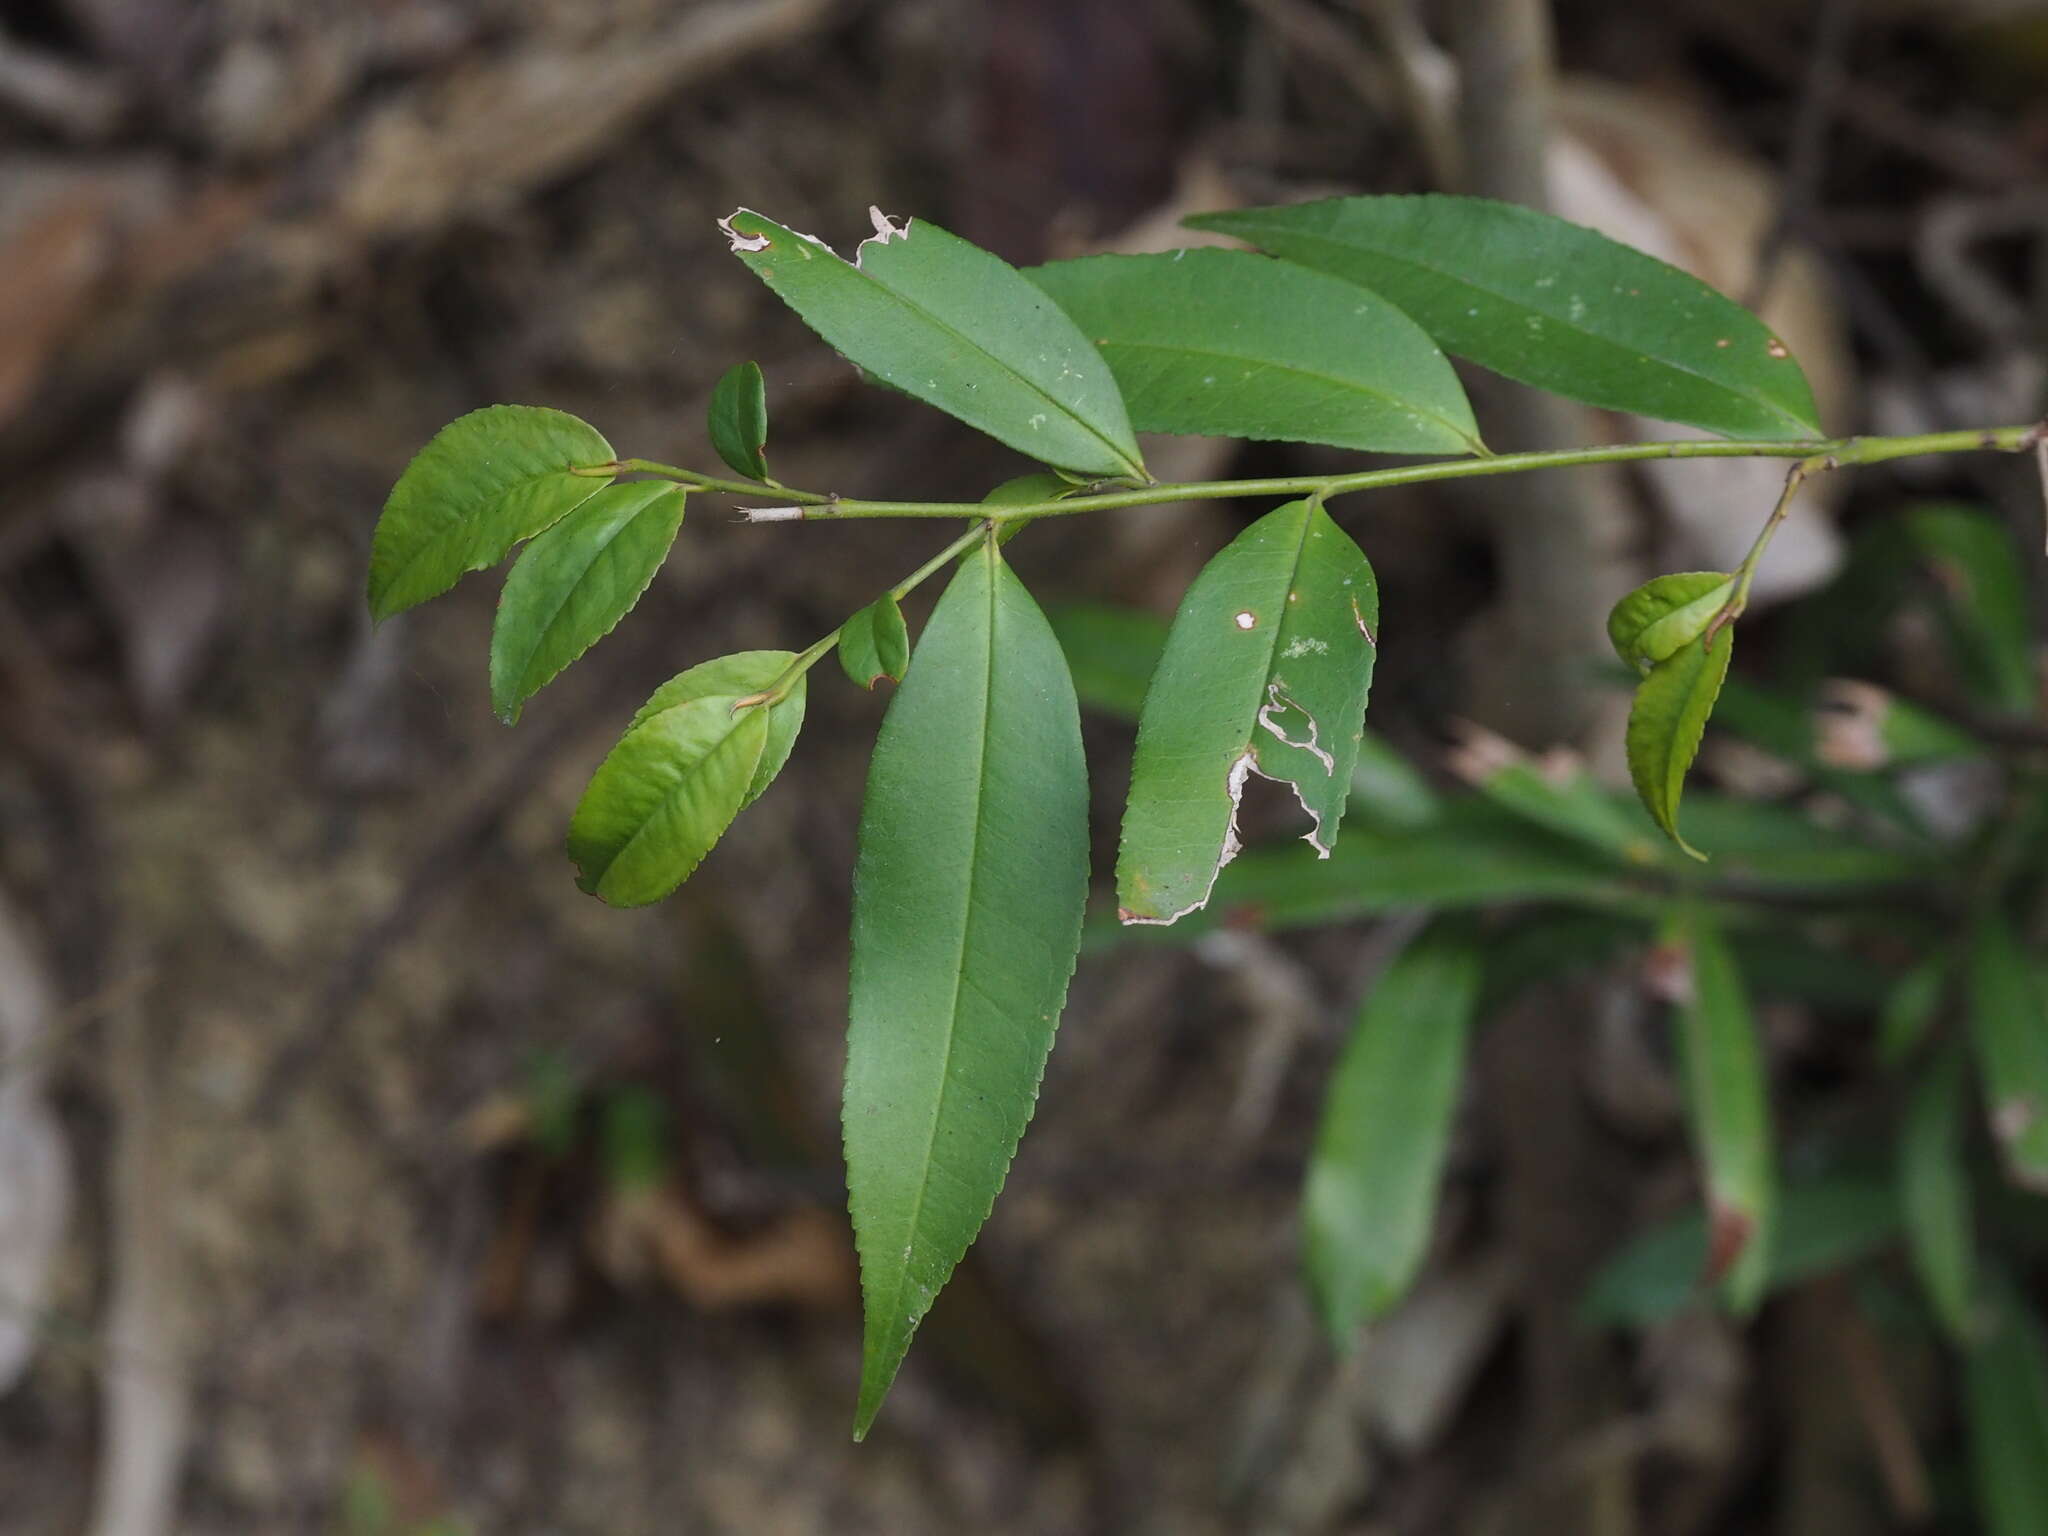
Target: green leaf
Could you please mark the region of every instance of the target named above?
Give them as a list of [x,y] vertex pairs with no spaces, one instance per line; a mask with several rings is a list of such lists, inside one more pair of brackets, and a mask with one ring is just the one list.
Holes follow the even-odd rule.
[[868,783],[854,884],[851,998],[843,1123],[851,1205],[867,1320],[856,1436],[865,1435],[906,1352],[914,1330],[988,1215],[1032,1109],[1075,960],[1088,878],[1087,780],[1075,695],[1053,631],[989,540],[967,556],[932,615],[879,734]]
[[848,619],[841,628],[837,651],[846,674],[857,686],[871,690],[885,679],[900,684],[908,667],[910,651],[909,636],[901,608],[893,593],[886,593]]
[[1304,500],[1285,504],[1262,517],[1208,563],[1182,601],[1142,711],[1118,865],[1119,916],[1128,923],[1169,923],[1205,905],[1218,873],[1239,851],[1235,816],[1248,774],[1289,784],[1315,824],[1307,838],[1325,856],[1334,842],[1351,782],[1376,651],[1377,587],[1364,555],[1316,503]]
[[1283,258],[1371,288],[1416,319],[1445,350],[1525,383],[1589,403],[1740,438],[1806,438],[1820,435],[1812,395],[1797,362],[1759,320],[1689,274],[1583,227],[1519,206],[1465,196],[1362,197],[1198,215],[1188,225],[1234,235]]
[[1666,932],[1665,942],[1683,958],[1684,978],[1678,985],[1677,1019],[1691,1127],[1701,1162],[1711,1233],[1709,1264],[1713,1277],[1725,1277],[1724,1290],[1731,1307],[1747,1313],[1761,1300],[1768,1275],[1775,1187],[1766,1077],[1751,1010],[1733,960],[1716,926],[1697,907],[1679,912]]
[[[1892,1182],[1831,1174],[1785,1187],[1780,1198],[1780,1218],[1774,1225],[1766,1290],[1773,1292],[1871,1256],[1893,1240],[1899,1228],[1898,1200]],[[1638,1236],[1599,1269],[1580,1306],[1581,1321],[1596,1327],[1651,1327],[1665,1320],[1696,1298],[1709,1258],[1708,1224],[1703,1212],[1695,1210]]]
[[1404,1296],[1425,1258],[1481,980],[1481,953],[1469,940],[1432,931],[1399,955],[1372,987],[1330,1082],[1305,1184],[1302,1212],[1307,1273],[1325,1324],[1340,1348],[1348,1345],[1360,1324],[1381,1316]]
[[500,598],[491,641],[490,670],[493,707],[507,725],[517,720],[525,701],[614,628],[643,595],[666,556],[683,522],[686,495],[679,486],[661,480],[607,486],[532,541],[513,565]]
[[1887,1067],[1899,1067],[1928,1035],[1943,1004],[1955,962],[1953,954],[1946,947],[1929,956],[1900,978],[1887,995],[1879,1015],[1878,1034],[1878,1057]]
[[1459,454],[1480,451],[1478,430],[1462,387],[1436,343],[1404,313],[1359,286],[1301,267],[1234,250],[1186,249],[1164,254],[1096,256],[1047,264],[1024,273],[1054,298],[1103,352],[1139,431],[1312,442],[1371,451]]
[[[735,652],[687,669],[659,687],[629,722],[628,733],[665,711],[694,699],[716,695],[748,698],[774,688],[797,659],[795,653],[781,650]],[[786,763],[803,722],[807,701],[807,675],[800,675],[791,683],[788,695],[771,708],[768,739],[741,808],[752,804],[768,787]]]
[[708,432],[713,448],[726,465],[745,478],[765,482],[769,480],[765,451],[768,427],[764,377],[757,363],[749,361],[736,365],[721,377],[714,389],[708,408]]
[[594,429],[571,415],[547,408],[501,405],[474,411],[445,426],[410,463],[389,495],[372,539],[368,591],[371,615],[378,622],[447,591],[466,571],[487,568],[502,559],[516,543],[540,533],[610,483],[611,475],[578,475],[572,470],[615,463],[613,449]]
[[1966,1345],[1974,1332],[1974,1244],[1969,1183],[1963,1163],[1962,1140],[1966,1094],[1963,1056],[1949,1049],[1914,1088],[1898,1143],[1900,1200],[1909,1250],[1935,1311],[1953,1340]]
[[1450,762],[1453,770],[1489,799],[1518,816],[1630,865],[1655,866],[1674,856],[1632,803],[1605,790],[1576,759],[1536,761],[1501,738],[1476,726],[1466,726]]
[[1972,1467],[1979,1513],[1986,1536],[2036,1536],[2048,1528],[2048,1348],[2038,1319],[2010,1282],[2001,1279],[1992,1289],[1991,1323],[1965,1360],[1965,1392]]
[[1678,832],[1677,814],[1685,776],[1698,750],[1714,703],[1727,674],[1732,649],[1733,627],[1724,627],[1709,646],[1704,639],[1693,639],[1653,667],[1637,686],[1626,730],[1625,745],[1630,773],[1640,799],[1658,825],[1687,853],[1704,859]]
[[1904,529],[1921,565],[1932,575],[1951,652],[1978,702],[1988,708],[2029,716],[2037,712],[2034,609],[2011,535],[1999,517],[1965,505],[1936,504],[1917,507],[1903,516]]
[[[993,488],[982,499],[982,505],[999,508],[1034,504],[1060,499],[1075,493],[1079,488],[1073,480],[1056,472],[1039,472],[1012,478]],[[997,526],[998,547],[1004,547],[1020,532],[1038,519],[1034,516],[1007,518]]]
[[1051,606],[1046,614],[1067,658],[1081,705],[1118,718],[1135,721],[1139,715],[1147,688],[1163,651],[1169,629],[1167,621],[1145,610],[1112,604],[1078,602]]
[[929,403],[1042,463],[1094,476],[1145,478],[1141,456],[1114,380],[1100,356],[1055,303],[1000,259],[923,220],[894,224],[873,210],[877,230],[848,264],[819,242],[742,208],[723,222],[735,253],[819,334],[853,363],[888,385]]
[[648,904],[668,894],[693,872],[741,809],[757,798],[785,762],[805,710],[803,678],[795,680],[787,697],[773,705],[755,702],[794,657],[788,652],[747,652],[704,664],[680,674],[654,692],[595,774],[573,815],[567,844],[583,889],[618,907]]
[[603,1104],[601,1131],[603,1162],[608,1184],[616,1191],[657,1190],[669,1177],[672,1166],[671,1140],[668,1109],[662,1099],[650,1089],[636,1084],[611,1093]]
[[1969,997],[1972,1030],[1991,1127],[2013,1182],[2035,1191],[2048,1192],[2048,1006],[2039,980],[2008,921],[1994,909],[1979,915],[1970,938]]
[[1621,599],[1610,613],[1608,624],[1609,637],[1621,661],[1640,674],[1675,654],[1682,646],[1704,634],[1714,616],[1734,593],[1734,578],[1723,573],[1693,572],[1658,576]]

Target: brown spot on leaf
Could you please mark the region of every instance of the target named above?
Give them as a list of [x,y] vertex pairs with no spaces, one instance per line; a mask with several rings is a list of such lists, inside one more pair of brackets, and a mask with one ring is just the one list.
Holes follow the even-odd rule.
[[1708,1249],[1704,1277],[1709,1284],[1717,1284],[1731,1271],[1746,1249],[1754,1231],[1754,1222],[1748,1214],[1713,1199],[1710,1204]]
[[1785,359],[1790,357],[1789,350],[1782,341],[1773,336],[1767,344],[1767,352],[1774,359]]

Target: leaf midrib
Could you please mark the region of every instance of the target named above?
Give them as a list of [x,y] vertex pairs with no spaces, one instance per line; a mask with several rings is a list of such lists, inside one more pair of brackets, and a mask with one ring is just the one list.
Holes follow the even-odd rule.
[[[562,584],[558,598],[544,620],[536,626],[536,638],[523,657],[515,685],[524,691],[514,705],[521,704],[557,673],[530,688],[526,686],[535,660],[542,652],[567,608],[571,597],[605,553],[647,514],[662,505],[668,495],[680,493],[678,489],[652,495],[613,529],[603,540],[590,549],[588,558],[570,581]],[[639,589],[642,595],[651,583],[654,572],[650,571],[648,579]],[[624,616],[623,612],[613,623],[614,629]]]

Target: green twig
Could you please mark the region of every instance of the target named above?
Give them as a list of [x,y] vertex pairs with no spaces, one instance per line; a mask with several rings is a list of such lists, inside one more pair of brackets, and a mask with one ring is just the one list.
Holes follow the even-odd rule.
[[[2044,440],[2040,424],[1886,437],[1775,441],[1687,440],[1618,444],[1433,461],[1331,476],[1304,476],[1157,484],[1128,490],[992,508],[973,502],[918,502],[865,500],[787,491],[792,505],[746,509],[744,517],[755,522],[896,518],[988,518],[997,522],[1109,510],[1181,501],[1316,495],[1331,497],[1393,486],[1595,464],[1670,459],[1759,457],[1802,460],[1805,472],[1873,464],[1901,458],[1980,451],[2023,452]],[[696,476],[689,483],[758,496],[762,490]],[[631,459],[620,466],[684,475]]]

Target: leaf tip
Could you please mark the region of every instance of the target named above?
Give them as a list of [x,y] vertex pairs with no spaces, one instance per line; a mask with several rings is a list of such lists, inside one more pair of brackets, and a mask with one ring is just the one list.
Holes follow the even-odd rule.
[[746,235],[734,227],[733,220],[742,216],[758,217],[752,210],[742,207],[735,209],[733,213],[718,220],[718,225],[728,238],[730,250],[736,253],[757,253],[768,248],[772,242],[766,234]]

